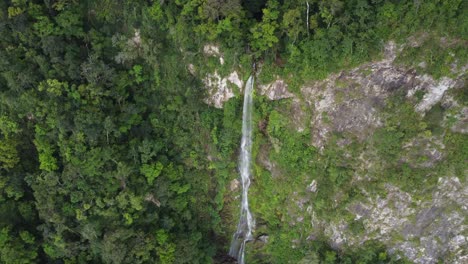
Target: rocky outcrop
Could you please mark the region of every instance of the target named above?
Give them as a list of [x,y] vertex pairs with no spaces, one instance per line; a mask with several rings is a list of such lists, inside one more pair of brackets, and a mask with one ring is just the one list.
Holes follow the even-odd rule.
[[[207,92],[207,96],[205,97],[204,102],[208,104],[217,108],[222,108],[225,102],[236,95],[234,89],[242,90],[244,84],[242,80],[241,80],[237,71],[233,71],[227,76],[221,76],[216,70],[212,73],[208,73],[202,80],[204,84],[205,88]],[[203,47],[203,54],[206,56],[211,56],[218,57],[220,65],[224,65],[224,58],[218,46],[212,44],[208,44]],[[196,75],[196,71],[193,64],[188,64],[188,70],[192,75]]]
[[269,99],[272,100],[277,100],[294,97],[294,94],[290,93],[288,90],[288,86],[286,82],[278,77],[275,81],[265,85],[259,85],[259,88],[260,94],[265,96]]
[[[425,176],[430,183],[430,177],[440,177],[436,186],[424,183],[409,191],[395,183],[379,185],[379,194],[365,185],[370,181],[381,180],[376,172],[388,161],[379,156],[369,140],[373,138],[375,130],[383,125],[386,117],[382,112],[391,98],[397,96],[414,106],[415,114],[429,124],[429,118],[435,113],[442,112],[435,122],[441,126],[463,134],[468,132],[468,109],[463,102],[455,101],[457,89],[463,89],[464,79],[460,77],[435,79],[428,75],[420,74],[414,70],[393,63],[399,48],[393,43],[389,43],[385,50],[385,57],[380,61],[372,62],[353,69],[330,75],[327,79],[309,83],[300,89],[300,94],[290,94],[287,85],[279,77],[273,82],[259,87],[260,93],[272,100],[290,98],[286,107],[281,109],[283,115],[290,117],[288,122],[299,131],[311,129],[311,144],[323,150],[328,146],[331,135],[338,132],[341,137],[335,142],[344,152],[354,173],[351,185],[363,196],[350,202],[343,191],[334,193],[332,198],[334,208],[344,208],[354,216],[354,222],[346,217],[329,220],[318,219],[313,199],[322,189],[320,180],[315,180],[312,176],[303,182],[304,190],[292,190],[288,197],[288,204],[280,220],[292,227],[306,227],[307,236],[290,240],[291,247],[325,235],[333,248],[342,249],[360,246],[367,241],[376,240],[385,245],[390,252],[407,258],[416,263],[437,263],[441,258],[447,263],[468,263],[468,244],[466,218],[468,214],[468,189],[465,178],[456,174],[436,174],[442,172],[430,172]],[[433,133],[429,129],[403,141],[396,164],[408,164],[410,170],[429,171],[445,160],[448,154],[443,138],[443,133]],[[276,178],[281,168],[268,159],[268,151],[282,151],[274,148],[277,142],[270,138],[270,149],[260,149],[257,159],[258,164],[267,169]],[[357,141],[366,148],[348,151],[346,147]]]
[[409,142],[403,146],[402,159],[401,161],[406,163],[415,168],[429,168],[434,166],[435,164],[443,159],[445,155],[444,152],[445,147],[440,138],[434,137],[416,137]]
[[208,95],[205,99],[205,103],[213,106],[217,108],[222,108],[224,103],[235,95],[231,87],[228,86],[228,78],[222,78],[216,70],[213,74],[208,74],[203,81],[205,85],[206,90],[207,88]]
[[221,52],[220,51],[219,46],[212,44],[206,44],[203,48],[203,53],[208,56],[211,56],[218,57],[221,65],[224,65],[224,58]]
[[449,109],[449,114],[446,116],[444,121],[446,126],[449,126],[453,132],[464,133],[464,134],[468,133],[468,107],[460,105],[452,96],[448,95],[443,97],[441,101],[441,106],[445,109]]
[[[460,178],[454,177],[439,178],[437,187],[432,192],[432,199],[428,201],[415,200],[410,194],[402,191],[395,186],[387,185],[388,195],[384,198],[380,197],[356,204],[350,208],[357,218],[362,220],[366,229],[366,235],[364,239],[377,239],[388,245],[391,251],[399,251],[416,263],[437,263],[443,255],[449,263],[464,263],[463,259],[467,260],[467,250],[468,242],[465,236],[467,229],[465,218],[468,212],[468,187],[460,182]],[[403,238],[398,240],[393,240],[395,236]]]
[[455,123],[451,126],[452,131],[466,134],[467,132],[468,134],[468,107],[462,107],[454,116],[455,120],[456,119]]
[[424,113],[430,109],[441,100],[444,94],[447,90],[451,88],[455,85],[455,81],[451,79],[445,77],[438,81],[433,80],[430,76],[426,75],[418,76],[418,80],[420,81],[420,84],[411,90],[409,91],[408,95],[411,96],[415,90],[421,90],[425,91],[423,99],[416,105],[415,109],[419,112]]
[[400,67],[392,64],[398,50],[394,42],[386,46],[385,57],[382,61],[366,64],[354,69],[330,75],[327,79],[314,82],[301,88],[303,98],[313,114],[311,119],[312,135],[312,141],[313,145],[320,148],[324,147],[331,132],[347,132],[361,140],[368,138],[376,128],[382,125],[378,112],[386,105],[386,99],[398,93],[403,94],[410,99],[414,97],[417,91],[424,93],[422,100],[415,106],[415,110],[423,115],[443,99],[449,89],[462,86],[463,80],[444,78],[436,80],[427,75],[419,75],[413,70]]

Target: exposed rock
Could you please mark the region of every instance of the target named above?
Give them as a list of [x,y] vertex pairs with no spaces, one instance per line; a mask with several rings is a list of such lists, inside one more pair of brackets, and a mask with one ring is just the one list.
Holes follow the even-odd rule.
[[463,107],[457,114],[455,117],[457,120],[453,126],[451,128],[452,131],[460,133],[464,133],[464,134],[468,133],[468,107]]
[[193,64],[189,64],[188,66],[188,70],[190,73],[190,75],[191,73],[194,77],[196,74],[195,66]]
[[[466,250],[468,243],[465,236],[467,229],[465,216],[468,212],[468,187],[462,184],[458,177],[439,178],[438,185],[432,192],[432,200],[423,202],[414,200],[410,194],[402,191],[394,186],[387,184],[387,197],[369,198],[368,202],[355,204],[349,207],[350,211],[356,215],[356,219],[361,219],[365,225],[366,231],[365,235],[356,239],[349,237],[347,245],[358,244],[369,239],[378,239],[389,247],[391,252],[400,251],[408,258],[416,263],[437,263],[441,256],[445,256],[447,263],[464,263],[460,260],[466,259],[468,254]],[[330,226],[326,232],[335,246],[339,246],[347,239],[346,230],[341,224]],[[403,239],[395,240],[391,238],[396,235]],[[415,203],[416,207],[411,205]]]
[[269,238],[269,236],[267,235],[261,235],[256,239],[259,241],[263,243],[267,243]]
[[208,74],[203,81],[208,92],[208,96],[204,100],[207,104],[211,105],[217,108],[222,108],[224,103],[231,98],[235,96],[233,89],[227,84],[230,83],[236,85],[241,90],[242,84],[242,80],[241,82],[236,71],[232,72],[228,77],[223,78],[219,75],[217,71],[212,74]]
[[416,137],[410,142],[403,146],[403,156],[402,160],[414,168],[425,168],[432,167],[439,161],[441,161],[444,156],[443,150],[445,147],[441,139],[433,137],[428,138],[424,137]]
[[208,56],[219,57],[219,64],[224,65],[224,59],[223,55],[219,50],[219,46],[211,44],[205,44],[207,45],[203,46],[203,53]]
[[288,86],[286,82],[283,80],[278,78],[278,79],[268,84],[264,85],[259,85],[260,93],[261,94],[266,96],[271,100],[277,100],[294,97],[292,96],[295,96],[287,90]]
[[350,207],[350,210],[356,215],[355,220],[359,220],[360,219],[364,216],[366,216],[370,215],[370,208],[372,207],[359,203],[356,204]]
[[390,41],[385,45],[384,50],[384,61],[391,62],[393,62],[397,56],[398,52],[402,51],[402,47],[398,47],[398,46],[394,41]]
[[331,223],[326,227],[324,232],[326,236],[330,238],[331,242],[331,247],[335,249],[339,249],[346,243],[347,243],[348,239],[346,235],[347,225],[344,221],[342,221],[338,223]]
[[206,103],[213,106],[217,108],[222,108],[223,104],[228,100],[233,97],[234,97],[234,93],[230,87],[228,87],[226,78],[222,78],[216,71],[212,74],[208,74],[206,78],[203,81],[208,91],[209,96],[205,100]]
[[147,194],[145,198],[145,201],[151,202],[152,203],[158,207],[160,207],[161,204],[159,200],[155,198],[153,194]]
[[141,40],[140,31],[139,29],[135,29],[134,38],[133,36],[132,40],[135,46],[139,46],[141,44]]
[[220,51],[219,46],[211,44],[206,44],[203,48],[203,53],[208,56],[220,57],[219,58],[219,63],[222,65],[224,65],[225,61],[223,56]]
[[424,97],[420,103],[416,105],[415,109],[420,112],[424,112],[430,109],[441,100],[443,96],[446,91],[454,86],[455,81],[446,77],[443,78],[439,81],[435,81],[427,75],[423,75],[422,77],[416,77],[420,80],[421,84],[413,90],[419,90],[422,86],[425,91]]
[[260,232],[258,236],[257,236],[253,242],[253,247],[255,251],[257,250],[261,250],[265,245],[266,244],[268,243],[269,237],[267,234]]
[[[382,88],[379,84],[384,81],[374,78],[370,78],[366,81],[363,76],[353,74],[360,74],[356,72],[354,73],[338,75],[334,75],[323,81],[316,82],[309,86],[302,88],[302,93],[307,103],[311,106],[313,113],[311,124],[313,145],[320,147],[324,146],[330,131],[336,131],[341,132],[346,131],[354,134],[358,137],[362,139],[366,138],[368,134],[372,132],[374,128],[380,125],[380,121],[376,113],[378,108],[383,104],[386,94],[382,92]],[[362,82],[359,86],[355,81],[369,82],[373,80],[379,83],[366,84]],[[347,87],[336,88],[344,83]],[[358,81],[355,77],[359,77]]]
[[[231,98],[235,96],[235,94],[232,88],[231,84],[235,85],[241,92],[243,87],[243,81],[239,77],[238,72],[236,71],[231,72],[228,76],[222,77],[220,75],[216,70],[214,73],[207,74],[203,81],[208,94],[204,101],[208,104],[213,106],[217,108],[222,108],[224,103]],[[219,61],[222,66],[225,62],[223,55],[220,51],[219,46],[211,44],[206,44],[203,48],[203,53],[208,56],[219,57]],[[195,75],[195,70],[192,64],[189,64],[189,72],[193,75]]]
[[302,88],[301,91],[306,101],[311,107],[314,113],[311,122],[313,140],[313,144],[317,147],[323,147],[327,139],[328,135],[331,131],[342,132],[346,131],[356,136],[358,139],[363,140],[373,133],[376,127],[380,127],[381,123],[378,114],[379,110],[385,105],[385,99],[392,95],[396,91],[400,89],[408,89],[414,85],[415,77],[415,73],[391,65],[396,47],[391,45],[387,48],[386,57],[384,60],[359,67],[349,71],[344,71],[338,74],[334,74],[325,80],[312,83]]
[[331,132],[347,132],[362,141],[369,137],[377,127],[382,125],[378,113],[385,105],[386,99],[394,95],[398,91],[406,93],[408,98],[413,97],[416,92],[421,90],[425,92],[423,99],[415,106],[416,110],[422,114],[429,110],[443,98],[447,90],[462,85],[464,81],[444,78],[438,81],[427,75],[418,75],[415,71],[392,65],[399,48],[394,42],[390,42],[385,48],[385,58],[380,61],[367,64],[348,71],[343,71],[337,74],[332,74],[325,80],[313,82],[301,88],[301,92],[305,101],[310,107],[313,114],[311,118],[312,136],[312,142],[315,147],[323,148]]
[[244,85],[243,86],[243,81],[240,79],[238,74],[237,71],[233,71],[227,78],[228,81],[234,84],[241,90],[243,89]]
[[[444,120],[445,126],[448,126],[454,132],[460,133],[464,133],[464,134],[468,133],[468,108],[464,102],[460,102],[456,101],[452,95],[448,94],[443,97],[440,103],[442,108],[449,114],[445,114]],[[460,89],[465,89],[467,88],[461,87],[457,87]]]
[[[436,263],[443,255],[451,263],[463,263],[464,258],[468,260],[465,218],[467,214],[468,190],[456,177],[440,178],[438,186],[432,193],[432,200],[425,202],[414,200],[410,194],[402,191],[395,186],[386,184],[387,197],[372,197],[363,190],[362,191],[368,198],[368,202],[360,202],[348,207],[358,221],[362,221],[365,227],[365,233],[358,236],[351,234],[345,222],[327,223],[322,221],[314,222],[313,226],[322,226],[324,234],[329,237],[331,245],[336,248],[345,246],[359,245],[368,240],[376,239],[387,245],[391,252],[401,252],[411,260],[417,263]],[[325,146],[328,136],[332,132],[346,132],[345,137],[336,143],[343,147],[349,145],[352,141],[349,134],[361,141],[366,140],[381,123],[378,114],[389,97],[400,91],[411,99],[418,90],[425,91],[424,97],[414,108],[422,115],[440,101],[445,109],[451,108],[455,109],[457,122],[452,126],[452,131],[467,132],[466,110],[456,102],[447,98],[448,89],[461,87],[460,80],[444,78],[437,81],[427,75],[421,75],[392,65],[395,47],[387,47],[384,60],[332,75],[322,81],[313,82],[301,89],[303,97],[313,113],[311,123],[313,144],[318,147]],[[421,135],[406,143],[401,160],[417,168],[427,168],[442,160],[445,146],[440,138]],[[365,180],[369,177],[364,173],[372,167],[372,153],[362,154],[362,169],[353,180],[360,181]]]
[[459,177],[446,177],[438,179],[438,187],[436,192],[434,193],[433,198],[434,204],[438,206],[443,206],[447,203],[446,199],[448,198],[450,201],[454,202],[459,206],[466,212],[468,211],[468,187],[465,183],[461,183]]
[[290,120],[291,120],[293,125],[296,129],[299,132],[303,132],[307,127],[307,117],[305,113],[306,112],[302,110],[303,105],[301,100],[295,97],[294,97],[292,101],[290,109],[291,109]]
[[409,216],[414,214],[415,212],[411,206],[412,198],[409,194],[404,192],[393,186],[387,184],[388,194],[386,198],[377,197],[376,199],[370,199],[370,203],[374,205],[369,212],[370,214],[365,218],[370,220],[364,222],[368,233],[376,232],[378,237],[389,235],[394,230],[402,226],[407,221]]
[[[421,75],[414,70],[395,65],[393,62],[401,48],[391,41],[385,48],[384,57],[381,61],[369,63],[353,69],[330,75],[327,79],[309,83],[301,88],[301,95],[290,95],[285,84],[279,77],[274,82],[259,87],[260,92],[272,100],[276,100],[290,97],[288,110],[281,109],[283,115],[290,117],[290,123],[300,132],[311,127],[312,145],[323,148],[331,134],[338,132],[341,138],[335,143],[343,149],[344,156],[350,153],[359,156],[350,158],[349,166],[353,168],[354,173],[351,184],[366,198],[357,201],[358,195],[347,208],[353,215],[358,227],[345,221],[349,219],[333,220],[322,220],[315,217],[313,198],[317,188],[317,181],[303,182],[303,190],[289,194],[284,214],[280,218],[292,227],[301,228],[305,223],[314,227],[306,230],[310,233],[290,241],[293,247],[306,240],[313,240],[323,235],[327,236],[332,247],[339,249],[358,246],[369,240],[376,240],[382,243],[392,252],[403,255],[416,263],[436,263],[442,259],[449,263],[468,263],[468,253],[467,228],[465,216],[468,215],[468,188],[461,178],[447,176],[439,179],[438,185],[431,189],[425,183],[425,189],[416,185],[413,190],[406,192],[394,185],[385,184],[385,191],[376,196],[372,190],[366,188],[365,181],[380,179],[376,173],[381,170],[383,161],[374,148],[370,147],[357,150],[353,146],[346,148],[357,140],[363,142],[373,136],[374,130],[382,126],[381,113],[389,98],[396,96],[406,96],[407,102],[413,103],[415,110],[421,117],[439,103],[445,116],[438,116],[439,110],[431,112],[428,123],[433,122],[463,133],[468,133],[468,108],[454,100],[457,89],[464,89],[464,80],[458,72],[458,77],[436,80],[428,75]],[[426,132],[405,140],[397,162],[409,164],[410,168],[432,168],[446,156],[443,134]],[[256,161],[274,174],[278,169],[268,158],[269,151],[281,151],[282,143],[271,137],[267,149],[261,147]],[[331,197],[332,208],[337,207],[343,201],[350,201],[343,192],[337,191]],[[427,171],[427,183],[433,183],[434,173],[429,170],[420,170]],[[409,43],[416,46],[421,43]]]
[[265,144],[260,147],[260,148],[259,152],[257,156],[257,163],[259,164],[271,173],[272,177],[275,178],[279,177],[282,174],[280,170],[277,165],[269,159],[268,154],[270,151],[270,146],[269,146]]
[[307,191],[315,193],[317,190],[317,181],[315,180],[313,180],[309,185],[307,188]]
[[230,183],[230,191],[232,192],[238,190],[240,183],[238,179],[233,179]]
[[407,38],[407,43],[410,47],[415,48],[421,46],[424,41],[429,37],[429,34],[426,32],[421,33],[416,35],[413,35]]
[[219,49],[220,48],[216,45],[210,44],[206,44],[203,48],[203,52],[205,55],[214,56],[219,56],[221,55]]

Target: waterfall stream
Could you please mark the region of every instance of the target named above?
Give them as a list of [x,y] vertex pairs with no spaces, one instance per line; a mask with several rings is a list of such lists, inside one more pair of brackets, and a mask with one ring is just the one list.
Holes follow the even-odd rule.
[[246,84],[244,92],[242,131],[241,150],[239,160],[239,170],[241,175],[242,185],[242,199],[240,217],[237,228],[237,231],[234,233],[229,253],[229,255],[237,259],[239,264],[245,264],[245,246],[247,242],[253,239],[252,234],[252,230],[255,223],[249,209],[248,195],[248,191],[250,184],[251,160],[252,140],[252,108],[253,102],[252,95],[254,83],[254,77],[250,76]]

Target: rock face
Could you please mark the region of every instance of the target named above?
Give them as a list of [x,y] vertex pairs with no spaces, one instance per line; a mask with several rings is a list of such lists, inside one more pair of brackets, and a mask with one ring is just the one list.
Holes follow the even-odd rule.
[[[364,196],[345,205],[345,208],[363,228],[356,231],[348,219],[328,220],[318,219],[314,211],[313,197],[325,187],[315,180],[312,175],[305,181],[303,191],[292,190],[288,197],[289,201],[281,220],[292,227],[305,225],[311,226],[302,240],[313,240],[323,235],[328,238],[331,246],[337,249],[359,246],[370,240],[376,240],[385,245],[390,252],[405,256],[416,263],[437,263],[442,258],[448,263],[468,263],[468,243],[466,219],[468,212],[468,189],[465,178],[460,175],[448,174],[441,175],[436,186],[428,187],[414,186],[415,191],[405,191],[395,185],[387,183],[379,186],[384,194],[375,194],[375,190],[367,189],[366,182],[379,178],[370,172],[382,162],[372,150],[371,143],[367,143],[373,136],[375,130],[384,125],[382,111],[391,97],[398,96],[412,104],[417,115],[423,116],[431,114],[435,105],[444,109],[444,116],[439,123],[459,133],[468,133],[468,108],[451,97],[452,89],[463,89],[464,81],[462,77],[435,79],[428,75],[419,74],[414,70],[395,65],[394,60],[399,49],[394,43],[390,43],[385,47],[384,59],[331,75],[327,79],[309,83],[300,89],[300,94],[289,93],[287,84],[279,78],[268,84],[259,86],[260,93],[271,100],[289,99],[288,109],[283,112],[298,132],[310,128],[311,144],[323,151],[328,145],[330,136],[335,132],[341,133],[336,145],[342,149],[356,141],[368,146],[352,159],[354,172],[352,185]],[[426,170],[445,160],[447,152],[442,135],[421,133],[405,141],[399,154],[398,164],[407,164],[411,170]],[[274,139],[270,139],[271,146],[267,149],[260,148],[257,158],[257,163],[269,171],[274,179],[283,174],[280,167],[268,158],[268,151],[277,151]],[[340,193],[336,193],[334,198],[335,206],[348,198],[340,199]],[[290,246],[294,248],[301,241],[292,238]],[[431,172],[426,177],[434,176]]]
[[281,79],[280,80],[278,76],[277,80],[265,85],[259,85],[260,95],[265,95],[268,99],[272,100],[276,100],[294,97],[294,95],[287,90],[288,86],[284,80]]
[[[394,65],[393,61],[398,48],[391,42],[386,48],[385,57],[382,61],[366,64],[354,69],[331,75],[325,80],[313,82],[301,88],[302,97],[312,114],[310,121],[313,145],[321,149],[326,147],[329,136],[334,132],[343,132],[344,138],[336,143],[340,146],[346,146],[356,139],[360,141],[368,140],[375,130],[382,125],[379,113],[386,104],[386,98],[404,95],[414,103],[414,110],[423,116],[439,102],[445,110],[450,109],[456,121],[451,126],[452,131],[468,133],[467,108],[461,106],[447,93],[451,89],[463,87],[463,79],[444,78],[436,80],[427,75],[419,75],[414,71]],[[459,177],[448,176],[439,178],[438,185],[432,190],[420,190],[429,200],[419,200],[412,194],[403,191],[396,186],[386,184],[387,197],[367,195],[367,200],[354,203],[347,209],[355,215],[355,220],[362,221],[365,230],[363,235],[358,236],[350,231],[347,223],[343,220],[329,223],[317,219],[310,224],[323,228],[323,232],[330,240],[331,247],[339,248],[361,244],[368,240],[379,240],[387,246],[390,252],[400,252],[415,263],[437,263],[442,256],[449,263],[468,263],[468,244],[466,219],[468,199],[468,188],[466,182],[462,182]],[[445,147],[440,136],[417,136],[403,147],[400,162],[407,163],[413,168],[430,168],[443,159]],[[364,172],[372,166],[372,158],[364,155],[362,159],[364,170],[358,173]],[[366,175],[355,175],[358,181],[366,179]],[[424,96],[416,99],[416,93]],[[444,124],[448,124],[448,120],[444,118]],[[313,233],[309,237],[313,237],[317,234]],[[364,185],[362,192],[366,193]]]
[[[467,250],[468,242],[465,235],[468,229],[465,223],[465,216],[468,212],[468,187],[463,185],[457,177],[439,178],[438,185],[432,192],[432,200],[423,202],[416,200],[409,194],[400,190],[396,186],[387,185],[388,196],[384,198],[380,197],[350,206],[350,211],[356,215],[356,219],[362,220],[366,229],[366,237],[360,237],[360,241],[353,240],[351,235],[346,240],[350,243],[360,243],[370,239],[377,239],[386,243],[393,252],[400,251],[407,257],[417,263],[437,263],[440,257],[445,256],[453,261],[452,263],[465,263],[468,254]],[[392,236],[402,237],[403,241],[392,241]],[[342,229],[342,235],[347,233]],[[342,238],[335,242],[341,242]]]
[[[355,203],[347,208],[355,215],[355,219],[363,222],[365,233],[358,236],[350,231],[347,223],[343,221],[329,223],[319,220],[312,221],[311,225],[324,227],[324,233],[330,240],[330,245],[337,249],[347,246],[358,246],[369,240],[378,240],[387,245],[390,253],[400,252],[415,263],[428,264],[437,263],[443,257],[447,263],[465,263],[468,259],[468,239],[466,235],[468,228],[465,217],[468,212],[468,187],[456,177],[446,177],[438,179],[438,185],[431,192],[432,199],[428,201],[421,201],[416,199],[409,194],[390,184],[386,184],[387,196],[381,197],[369,198],[365,201]],[[308,236],[312,238],[316,235],[312,233]]]
[[467,132],[468,134],[468,107],[463,107],[455,116],[455,117],[458,121],[451,127],[452,131],[466,134]]
[[373,133],[375,129],[382,124],[377,113],[385,106],[385,100],[397,93],[402,93],[411,99],[418,90],[424,93],[422,100],[415,106],[415,110],[423,114],[429,110],[443,99],[446,92],[450,89],[462,85],[463,81],[444,78],[438,81],[427,75],[418,75],[415,71],[396,66],[393,62],[397,49],[393,42],[387,45],[385,53],[386,57],[381,61],[370,63],[348,71],[343,71],[337,74],[333,74],[323,81],[317,81],[301,88],[301,92],[303,97],[313,114],[311,121],[313,145],[322,149],[325,144],[330,132],[347,132],[352,134],[362,141]]
[[411,167],[416,168],[429,168],[434,166],[437,162],[442,160],[444,156],[444,152],[445,146],[439,138],[433,137],[427,138],[417,137],[403,147],[403,157],[402,161],[408,163]]
[[420,112],[425,112],[432,108],[436,104],[441,100],[444,94],[447,90],[451,88],[455,85],[455,81],[451,79],[445,77],[439,81],[435,81],[427,75],[422,76],[417,78],[421,82],[419,87],[417,86],[412,90],[408,93],[410,94],[415,90],[424,89],[426,92],[421,102],[416,105],[416,110]]
[[[209,105],[211,105],[217,108],[222,108],[225,102],[231,98],[235,96],[233,88],[237,88],[242,91],[243,86],[243,82],[239,77],[238,71],[233,71],[227,76],[221,76],[216,70],[212,73],[208,73],[202,80],[205,86],[206,92],[207,90],[207,95],[204,101]],[[203,47],[203,54],[207,56],[213,56],[219,58],[220,65],[224,65],[225,60],[218,46],[210,44],[208,44]],[[193,65],[189,63],[188,68],[189,72],[193,75],[196,75],[195,69]]]
[[220,56],[220,54],[219,47],[213,44],[206,44],[203,48],[203,53],[207,55],[216,56]]
[[[443,258],[449,263],[468,263],[468,228],[465,217],[468,213],[468,188],[465,179],[459,175],[443,175],[435,188],[410,193],[388,183],[383,185],[387,196],[369,194],[364,182],[371,180],[367,172],[375,165],[372,151],[365,149],[356,159],[358,164],[352,181],[364,183],[358,185],[365,198],[345,205],[347,209],[364,227],[362,233],[356,234],[344,219],[328,221],[317,218],[312,203],[313,197],[325,187],[311,176],[304,185],[304,189],[292,191],[289,205],[280,220],[292,226],[312,226],[303,239],[308,240],[324,235],[328,238],[331,246],[337,249],[361,245],[368,240],[378,240],[387,246],[388,250],[405,256],[416,263],[432,264]],[[363,143],[372,137],[376,129],[382,126],[381,113],[390,98],[395,96],[404,97],[414,105],[414,109],[421,117],[429,113],[434,106],[440,105],[448,114],[442,118],[441,123],[455,132],[468,134],[468,108],[453,99],[450,89],[463,89],[464,81],[462,77],[435,79],[428,75],[420,75],[415,70],[404,68],[393,63],[400,48],[391,41],[385,48],[383,59],[331,75],[326,79],[309,83],[300,89],[300,94],[291,93],[286,82],[278,76],[271,83],[258,85],[258,92],[271,100],[288,99],[288,109],[283,114],[290,116],[289,122],[299,133],[310,128],[311,144],[321,150],[326,148],[332,133],[342,133],[336,144],[343,149],[356,141]],[[447,156],[442,135],[429,135],[418,135],[404,143],[398,162],[408,164],[411,170],[432,168]],[[203,80],[208,91],[207,103],[219,108],[235,94],[233,89],[242,90],[244,84],[235,70],[225,77],[215,71]],[[271,145],[261,145],[256,158],[257,164],[269,171],[273,179],[284,177],[284,171],[268,157],[271,151],[278,152],[276,139],[269,137]],[[208,45],[203,48],[204,55],[222,58],[222,54],[216,46]],[[268,243],[268,235],[262,232],[255,242],[258,247]],[[266,127],[269,120],[261,120],[258,125],[261,132],[267,137]],[[231,192],[238,190],[239,181],[235,180],[229,183]],[[301,242],[297,239],[290,241],[293,248]],[[339,193],[336,193],[335,206],[340,202]],[[411,40],[408,45],[420,45]]]
[[235,96],[232,85],[236,85],[239,90],[241,90],[243,86],[243,82],[239,78],[237,71],[232,72],[229,76],[222,78],[216,70],[213,74],[208,74],[203,81],[207,90],[208,94],[204,102],[217,108],[222,108],[224,103],[231,98]]
[[228,87],[228,78],[223,78],[219,75],[217,71],[212,74],[208,74],[203,81],[208,92],[209,96],[205,100],[206,103],[213,106],[217,108],[222,108],[223,104],[228,100],[233,97],[234,97],[234,93],[231,87]]

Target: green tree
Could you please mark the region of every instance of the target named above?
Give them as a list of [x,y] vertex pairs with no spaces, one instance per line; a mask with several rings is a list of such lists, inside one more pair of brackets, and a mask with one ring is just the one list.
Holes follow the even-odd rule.
[[269,0],[267,3],[267,7],[262,10],[263,15],[261,22],[254,25],[250,30],[252,34],[250,44],[253,49],[261,53],[266,51],[272,49],[279,40],[277,36],[279,26],[278,22],[279,14],[278,8],[279,4],[276,0]]

